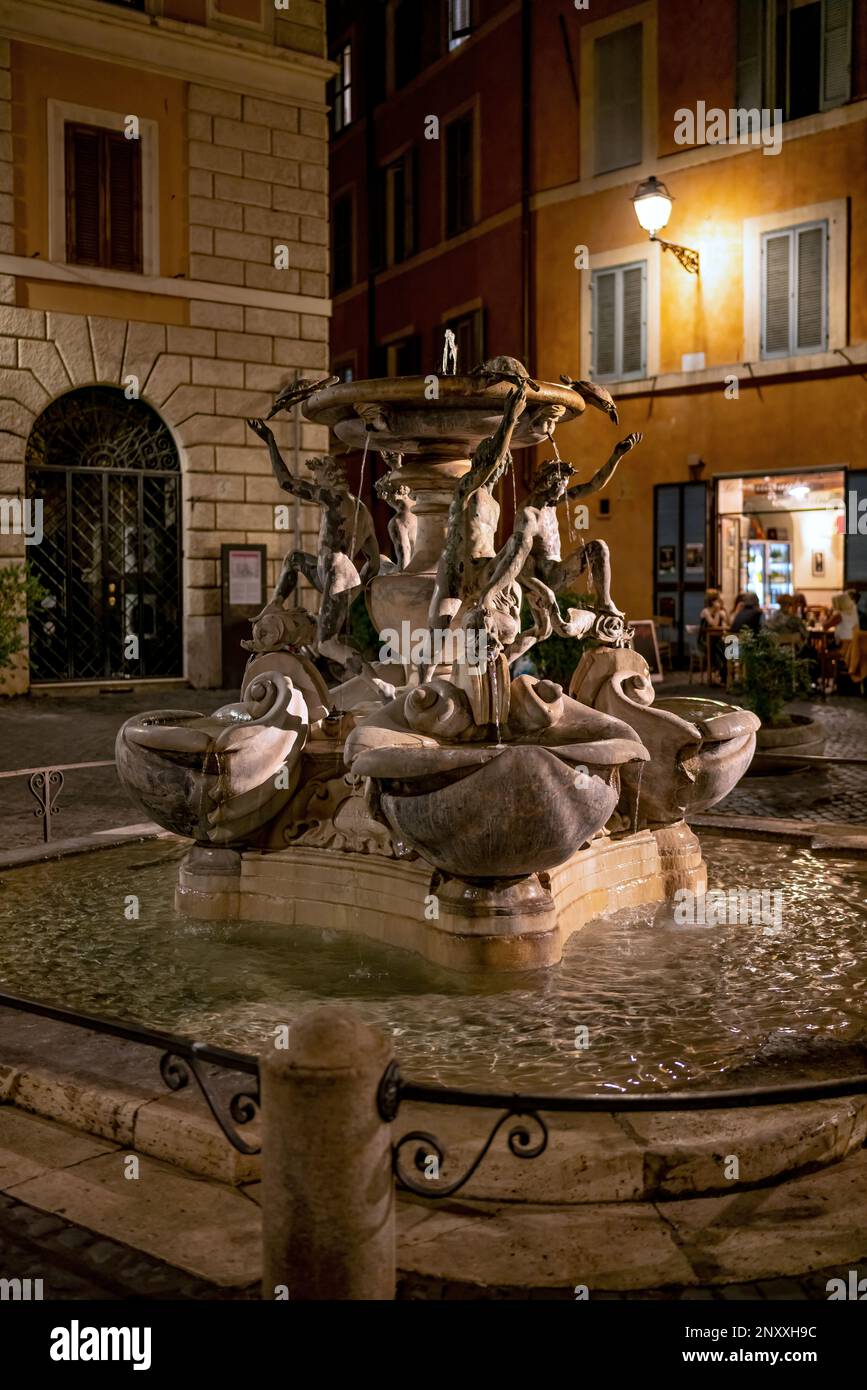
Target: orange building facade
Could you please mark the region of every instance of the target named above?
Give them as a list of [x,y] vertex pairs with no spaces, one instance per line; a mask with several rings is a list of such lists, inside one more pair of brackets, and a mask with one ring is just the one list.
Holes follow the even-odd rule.
[[[423,5],[428,24],[409,37],[400,0],[377,7],[332,6],[328,49],[335,60],[352,50],[352,116],[332,135],[332,220],[345,246],[334,301],[332,363],[337,371],[435,370],[444,325],[453,324],[470,355],[515,354],[546,379],[592,378],[605,384],[619,403],[620,433],[593,410],[558,433],[559,451],[589,477],[624,433],[641,430],[645,439],[590,508],[589,529],[611,546],[615,599],[631,618],[663,617],[683,650],[709,584],[719,584],[730,601],[737,590],[760,585],[765,606],[795,588],[818,604],[842,587],[867,588],[867,541],[856,522],[867,508],[867,390],[867,7],[862,0],[724,0],[712,7],[683,0],[505,3],[489,0]],[[670,219],[654,241],[639,224],[632,195],[651,176],[663,181],[672,199]],[[395,169],[402,158],[409,174],[402,235],[395,236]],[[691,273],[663,239],[699,254],[699,274]],[[450,135],[453,125],[469,117],[468,139]],[[525,486],[533,460],[519,470]]]

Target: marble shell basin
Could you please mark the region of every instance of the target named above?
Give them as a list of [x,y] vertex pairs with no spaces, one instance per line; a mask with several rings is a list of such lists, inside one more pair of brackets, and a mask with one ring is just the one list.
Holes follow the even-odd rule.
[[513,880],[561,864],[605,826],[619,799],[618,765],[642,755],[636,744],[612,739],[585,751],[595,761],[587,771],[581,770],[579,749],[563,750],[564,757],[539,745],[490,745],[462,747],[375,748],[359,754],[352,762],[352,773],[372,777],[378,784],[381,808],[396,836],[438,869],[468,881]]
[[309,728],[307,705],[301,693],[284,675],[273,672],[252,682],[242,703],[225,706],[210,715],[182,710],[155,711],[133,716],[122,725],[116,740],[117,773],[136,802],[163,828],[207,844],[223,844],[242,839],[274,816],[294,789],[300,759]]
[[726,796],[743,777],[753,758],[760,719],[751,711],[719,701],[688,696],[673,696],[656,701],[655,708],[675,715],[697,729],[701,740],[698,752],[694,758],[694,780],[686,808],[688,812],[702,812],[716,804]]
[[[363,448],[366,441],[376,449],[408,454],[423,453],[449,458],[468,457],[482,439],[493,434],[501,423],[505,399],[515,387],[508,381],[489,382],[483,378],[466,375],[436,376],[438,396],[430,397],[430,377],[409,377],[341,383],[313,394],[304,405],[305,416],[312,421],[328,425],[342,442],[353,448]],[[552,411],[562,424],[580,415],[585,407],[581,397],[564,385],[540,382],[538,390],[528,389],[526,408],[513,433],[512,448],[523,448],[542,443],[547,437],[546,414]]]

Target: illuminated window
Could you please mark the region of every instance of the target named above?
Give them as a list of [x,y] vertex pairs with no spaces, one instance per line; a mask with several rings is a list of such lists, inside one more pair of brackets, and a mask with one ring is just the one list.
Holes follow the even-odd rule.
[[450,52],[459,46],[472,34],[471,9],[471,0],[449,0],[449,26],[448,45]]
[[332,127],[335,134],[339,133],[351,124],[353,118],[352,105],[352,46],[348,42],[338,53],[335,60],[338,65],[338,72],[332,81]]

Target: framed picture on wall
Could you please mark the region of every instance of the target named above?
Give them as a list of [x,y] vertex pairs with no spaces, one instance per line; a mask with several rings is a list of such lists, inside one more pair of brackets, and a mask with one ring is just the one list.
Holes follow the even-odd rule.
[[818,578],[825,578],[825,555],[823,551],[812,551],[812,576]]

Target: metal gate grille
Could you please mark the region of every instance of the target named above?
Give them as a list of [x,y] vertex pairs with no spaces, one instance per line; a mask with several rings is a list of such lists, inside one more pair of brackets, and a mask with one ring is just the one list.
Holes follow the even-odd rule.
[[43,503],[43,540],[29,549],[30,568],[48,594],[29,613],[31,679],[41,681],[179,676],[182,670],[180,566],[180,475],[178,454],[168,429],[150,407],[115,388],[96,386],[70,392],[52,403],[37,420],[27,445],[27,493]]

